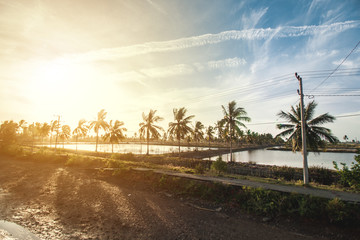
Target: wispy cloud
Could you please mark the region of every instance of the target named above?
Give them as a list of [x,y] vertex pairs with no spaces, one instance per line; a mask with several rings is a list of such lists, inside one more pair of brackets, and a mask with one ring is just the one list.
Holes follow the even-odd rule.
[[149,4],[159,12],[163,14],[167,15],[167,12],[161,7],[156,3],[155,3],[151,0],[146,0]]
[[268,10],[268,8],[263,8],[263,9],[251,11],[249,15],[243,15],[242,19],[241,17],[241,22],[242,24],[244,29],[254,28],[257,25],[261,18],[265,15]]
[[174,51],[184,49],[220,43],[225,41],[234,40],[262,40],[270,38],[289,38],[315,35],[319,33],[340,32],[353,28],[358,28],[360,25],[360,21],[347,21],[343,22],[339,22],[326,25],[296,26],[288,26],[276,28],[260,28],[254,29],[225,31],[215,34],[207,34],[191,37],[159,42],[150,42],[128,46],[115,48],[109,48],[97,50],[79,54],[64,55],[64,57],[72,59],[74,61],[88,61],[111,60],[145,54],[160,52]]
[[168,66],[152,68],[146,68],[135,71],[125,72],[117,74],[116,78],[122,81],[142,81],[143,79],[150,78],[155,79],[164,78],[181,75],[187,75],[192,74],[196,72],[202,72],[212,70],[220,70],[228,68],[234,68],[243,65],[247,63],[245,59],[234,57],[236,58],[231,58],[214,61],[211,61],[203,63],[179,64]]

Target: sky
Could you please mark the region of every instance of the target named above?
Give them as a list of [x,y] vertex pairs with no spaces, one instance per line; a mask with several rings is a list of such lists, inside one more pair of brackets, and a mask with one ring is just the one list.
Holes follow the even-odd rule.
[[338,117],[335,122],[327,125],[340,140],[345,134],[351,139],[360,140],[360,45],[360,0],[333,1],[329,0],[275,0],[271,1],[209,0],[37,0],[0,0],[0,121],[25,119],[29,123],[54,121],[60,114],[62,124],[67,124],[74,128],[80,119],[95,120],[98,112],[104,108],[108,119],[124,121],[128,137],[138,131],[143,112],[147,114],[152,108],[164,119],[160,124],[165,130],[173,119],[173,108],[186,107],[189,115],[195,115],[194,121],[200,121],[207,127],[223,117],[222,107],[235,99],[238,107],[244,107],[252,121],[246,124],[251,131],[276,135],[280,132],[275,125],[281,121],[276,114],[281,110],[289,111],[291,106],[299,103],[299,83],[293,74],[297,72],[302,78],[306,103],[315,100],[318,104],[316,116],[327,112]]

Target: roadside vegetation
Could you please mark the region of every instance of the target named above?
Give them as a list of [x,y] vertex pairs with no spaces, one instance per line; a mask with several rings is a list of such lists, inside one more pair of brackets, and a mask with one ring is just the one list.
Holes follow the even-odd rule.
[[[230,186],[214,183],[185,179],[154,173],[148,171],[144,174],[131,170],[135,168],[152,168],[196,174],[203,174],[213,176],[222,176],[281,184],[289,184],[298,185],[299,181],[293,178],[298,172],[301,178],[301,169],[278,167],[272,169],[272,177],[265,177],[235,174],[231,173],[235,163],[226,163],[220,158],[216,161],[211,161],[181,158],[174,156],[151,155],[139,156],[130,153],[126,154],[85,152],[66,150],[55,151],[46,147],[38,148],[23,147],[16,145],[1,146],[0,154],[10,156],[25,161],[34,161],[40,163],[55,163],[70,167],[76,167],[96,170],[100,173],[119,178],[136,179],[144,184],[150,184],[152,188],[165,191],[181,196],[193,197],[222,204],[227,208],[240,209],[272,218],[281,216],[300,217],[319,220],[342,225],[354,224],[356,220],[360,220],[360,205],[347,203],[335,198],[331,200],[297,194],[282,193],[269,190]],[[335,190],[359,190],[347,181],[345,182],[341,171],[336,171],[320,168],[310,168],[313,177],[311,187],[320,187]],[[347,170],[356,176],[359,166],[358,160],[360,155],[356,156],[357,164]],[[241,167],[254,167],[249,164]]]
[[[118,177],[130,176],[146,183],[149,177],[154,188],[164,189],[175,194],[191,196],[210,201],[215,201],[236,208],[272,217],[283,216],[297,216],[322,220],[333,223],[346,224],[360,220],[360,210],[359,205],[344,202],[338,199],[329,200],[296,194],[290,194],[261,189],[227,186],[220,184],[208,183],[156,174],[151,172],[140,174],[132,169],[137,168],[147,168],[177,171],[193,174],[200,174],[210,176],[219,176],[279,184],[296,185],[302,185],[302,169],[298,168],[258,165],[250,163],[225,162],[220,158],[214,161],[191,158],[191,154],[180,154],[180,148],[181,144],[193,142],[194,146],[227,146],[231,152],[233,148],[247,144],[260,145],[272,145],[285,143],[280,136],[290,135],[286,143],[295,151],[299,149],[301,142],[299,126],[299,109],[292,108],[292,113],[281,112],[279,116],[289,120],[291,124],[282,124],[277,127],[286,130],[274,138],[271,134],[259,134],[247,129],[243,122],[251,121],[244,109],[236,106],[236,102],[232,101],[226,107],[222,106],[224,118],[216,122],[215,126],[204,126],[200,121],[196,121],[193,128],[190,121],[196,116],[187,114],[187,108],[173,109],[174,121],[169,123],[169,127],[167,131],[154,124],[164,119],[156,115],[156,110],[150,110],[148,115],[142,114],[143,121],[139,125],[139,135],[130,138],[125,135],[126,129],[123,122],[116,120],[106,121],[106,113],[104,109],[97,114],[96,120],[89,122],[85,120],[80,120],[77,127],[72,131],[69,125],[61,125],[59,119],[49,123],[33,123],[29,125],[23,120],[18,123],[11,121],[5,121],[0,126],[0,154],[26,161],[33,161],[41,163],[54,163],[61,164],[67,167],[75,167],[91,169]],[[310,183],[309,187],[356,192],[360,192],[360,155],[356,155],[353,163],[350,167],[342,163],[340,168],[334,161],[336,171],[318,167],[309,167]],[[179,153],[156,155],[141,155],[97,152],[97,146],[101,141],[114,144],[131,139],[137,141],[146,140],[147,144],[151,141],[161,141],[165,143],[172,143],[179,146]],[[337,143],[337,139],[331,135],[331,130],[316,126],[335,119],[330,115],[324,114],[312,119],[316,105],[313,101],[307,107],[307,111],[310,139],[309,143],[312,150],[318,151],[326,146],[326,142]],[[77,143],[81,141],[96,141],[96,151],[65,150],[63,145],[72,139]],[[38,147],[34,143],[44,143],[44,139],[54,144],[56,148]],[[90,130],[94,130],[95,136],[88,135]],[[61,141],[63,148],[57,147]],[[342,146],[349,145],[343,142]]]

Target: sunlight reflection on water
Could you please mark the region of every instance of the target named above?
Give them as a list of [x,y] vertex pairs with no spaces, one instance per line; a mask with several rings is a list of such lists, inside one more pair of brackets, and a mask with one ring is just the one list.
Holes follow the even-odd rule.
[[[147,150],[147,144],[120,143],[122,144],[114,144],[113,149],[114,153],[125,153],[142,154],[146,154]],[[149,154],[178,153],[178,146],[160,145],[149,145]],[[91,143],[92,144],[78,144],[77,147],[78,150],[95,151],[95,144]],[[112,144],[98,144],[98,152],[112,152]],[[208,147],[197,147],[199,148],[193,147],[181,146],[180,149],[181,152],[194,151],[196,148],[200,151],[209,149]],[[63,146],[62,144],[58,144],[58,148],[72,149],[75,150],[76,148],[76,144],[66,144]],[[43,145],[48,147],[50,145]],[[54,148],[54,145],[50,146]],[[215,149],[217,148],[210,148]]]
[[[252,162],[257,164],[272,165],[283,166],[296,167],[303,168],[302,156],[300,152],[294,153],[290,151],[282,151],[259,149],[261,150],[254,150],[237,152],[233,153],[233,158],[237,162]],[[318,154],[310,152],[308,156],[308,166],[317,166],[332,169],[334,169],[333,165],[333,161],[337,162],[340,167],[340,162],[346,163],[349,167],[354,160],[355,153],[344,153],[322,152]],[[230,154],[223,154],[221,158],[225,161],[230,161]],[[217,160],[217,156],[210,159],[213,160]]]

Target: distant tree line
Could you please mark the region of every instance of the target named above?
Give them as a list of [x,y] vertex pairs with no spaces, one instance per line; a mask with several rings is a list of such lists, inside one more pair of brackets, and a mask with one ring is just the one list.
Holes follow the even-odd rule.
[[[246,127],[245,122],[250,122],[251,120],[244,108],[238,107],[236,101],[231,101],[225,106],[221,106],[223,113],[223,118],[217,121],[213,125],[205,126],[199,121],[192,122],[196,115],[187,115],[187,110],[185,107],[173,109],[173,114],[174,120],[168,124],[168,129],[166,130],[156,124],[164,119],[156,114],[156,110],[150,110],[148,114],[142,113],[142,121],[139,125],[139,131],[134,134],[134,138],[146,141],[148,146],[150,141],[159,140],[165,142],[177,142],[180,151],[181,144],[187,142],[203,146],[208,145],[210,149],[212,144],[228,144],[231,153],[233,147],[245,144],[281,144],[285,142],[281,137],[289,136],[286,141],[291,142],[294,150],[298,150],[301,143],[300,132],[300,123],[299,106],[291,108],[291,112],[288,113],[281,111],[278,116],[287,120],[290,124],[278,124],[277,128],[286,130],[274,137],[269,133],[260,134],[251,130]],[[96,141],[96,152],[100,140],[113,145],[118,143],[123,140],[128,139],[125,133],[127,130],[123,121],[115,120],[106,121],[107,112],[103,109],[98,112],[96,120],[91,121],[87,121],[83,119],[79,120],[77,127],[71,131],[70,125],[62,125],[58,120],[54,120],[49,123],[39,123],[39,122],[28,124],[24,119],[19,122],[9,121],[4,121],[0,126],[0,142],[3,144],[10,144],[15,143],[26,144],[35,142],[44,144],[44,140],[48,140],[51,146],[58,147],[59,143],[63,144],[71,140],[76,142],[76,144],[80,141]],[[332,142],[339,141],[330,133],[332,132],[328,129],[317,126],[327,122],[332,122],[335,118],[328,114],[324,114],[314,119],[313,114],[316,104],[313,102],[308,105],[307,110],[310,147],[315,148],[322,146],[325,141]],[[95,136],[89,135],[90,131],[95,132]],[[150,149],[147,146],[147,155]]]

